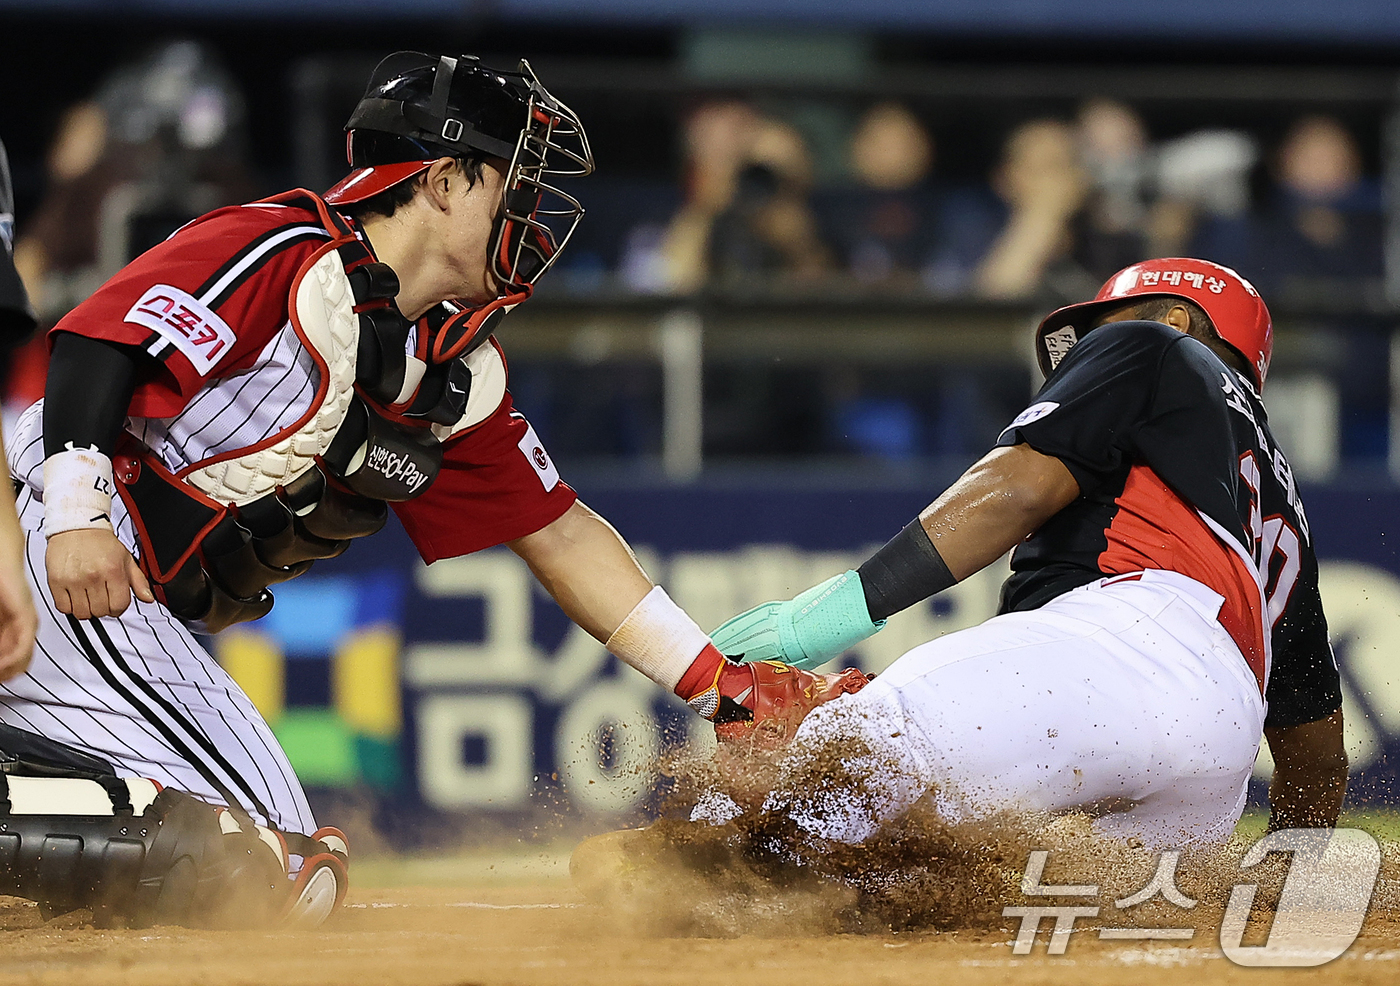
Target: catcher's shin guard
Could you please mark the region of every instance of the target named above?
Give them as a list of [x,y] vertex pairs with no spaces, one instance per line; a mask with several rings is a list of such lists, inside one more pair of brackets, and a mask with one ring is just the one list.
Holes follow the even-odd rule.
[[[280,832],[256,824],[242,809],[219,807],[145,779],[119,778],[107,762],[57,742],[0,723],[0,893],[37,901],[48,915],[89,907],[98,926],[142,927],[160,923],[205,927],[263,927],[281,922],[303,927],[317,927],[343,900],[348,883],[348,849],[342,832],[323,828],[312,836]],[[293,853],[303,861],[293,877],[288,870]]]
[[91,907],[96,924],[105,927],[144,927],[156,924],[179,924],[200,927],[260,926],[276,922],[291,889],[279,840],[264,838],[245,814],[212,806],[175,789],[159,790],[152,781],[112,778],[110,783],[79,777],[31,777],[0,774],[0,892],[37,901],[48,915]]
[[287,836],[287,842],[296,848],[303,860],[283,915],[283,923],[298,928],[315,928],[322,924],[343,901],[348,887],[348,841],[340,830],[324,826],[311,836]]

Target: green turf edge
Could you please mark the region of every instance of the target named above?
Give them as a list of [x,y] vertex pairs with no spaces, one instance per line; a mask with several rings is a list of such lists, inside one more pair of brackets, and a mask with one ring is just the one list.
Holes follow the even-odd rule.
[[[1382,842],[1400,843],[1400,809],[1362,808],[1344,811],[1338,823],[1338,828],[1355,828],[1366,832]],[[1252,840],[1263,836],[1267,828],[1268,812],[1264,809],[1252,809],[1245,812],[1234,832],[1239,837]]]

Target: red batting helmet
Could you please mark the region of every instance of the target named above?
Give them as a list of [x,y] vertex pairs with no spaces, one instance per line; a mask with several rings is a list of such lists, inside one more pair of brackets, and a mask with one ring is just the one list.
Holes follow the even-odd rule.
[[1208,315],[1219,336],[1245,359],[1252,369],[1253,382],[1262,390],[1272,356],[1273,333],[1270,313],[1255,287],[1232,269],[1203,260],[1188,258],[1164,258],[1145,261],[1125,268],[1107,281],[1092,301],[1060,308],[1046,317],[1037,330],[1036,347],[1040,369],[1048,376],[1071,346],[1090,330],[1093,319],[1131,299],[1157,297],[1181,298],[1195,303]]

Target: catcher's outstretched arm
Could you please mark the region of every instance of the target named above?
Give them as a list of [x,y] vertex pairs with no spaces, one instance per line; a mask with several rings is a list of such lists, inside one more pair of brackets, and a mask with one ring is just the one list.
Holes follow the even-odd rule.
[[1269,830],[1336,826],[1345,795],[1348,772],[1348,761],[1343,742],[1343,714],[1340,709],[1328,717],[1312,722],[1289,727],[1266,727],[1265,733],[1275,765],[1269,791],[1271,810]]
[[558,519],[537,532],[509,543],[509,547],[521,557],[568,617],[600,641],[606,642],[644,597],[653,590],[653,584],[620,534],[605,519],[578,501]]
[[706,678],[705,684],[716,683],[724,660],[698,625],[649,579],[624,539],[603,517],[577,501],[560,518],[538,531],[509,543],[571,620],[605,645],[615,656],[688,701],[694,696],[685,686],[688,675]]

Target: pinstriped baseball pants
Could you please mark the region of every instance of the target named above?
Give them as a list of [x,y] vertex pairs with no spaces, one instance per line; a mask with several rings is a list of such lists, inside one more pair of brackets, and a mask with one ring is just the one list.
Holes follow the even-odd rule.
[[79,620],[56,611],[47,584],[41,505],[26,486],[16,498],[26,542],[26,568],[39,616],[38,638],[30,671],[0,686],[0,721],[70,745],[107,760],[122,774],[148,778],[217,804],[239,804],[263,824],[309,835],[317,828],[299,780],[274,735],[250,700],[181,622],[159,604],[136,601],[118,618]]

